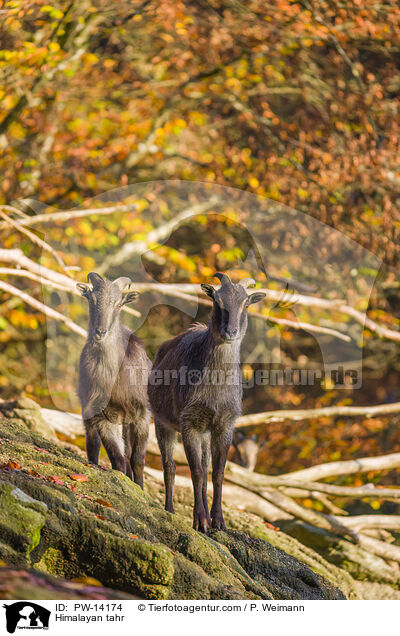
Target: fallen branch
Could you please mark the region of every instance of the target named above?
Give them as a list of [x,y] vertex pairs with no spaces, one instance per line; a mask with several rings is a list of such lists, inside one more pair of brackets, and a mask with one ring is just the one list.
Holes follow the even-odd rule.
[[[252,487],[263,488],[290,488],[304,492],[319,492],[338,497],[350,497],[388,499],[400,499],[400,489],[375,487],[371,483],[360,487],[340,486],[316,482],[315,479],[360,472],[365,472],[385,470],[392,468],[400,467],[400,453],[390,455],[322,464],[298,471],[277,476],[272,476],[251,472],[233,462],[227,462],[225,476],[228,481],[232,475],[243,484],[248,484]],[[44,418],[55,431],[72,436],[84,436],[84,426],[80,415],[42,408],[42,413]],[[176,444],[175,458],[178,463],[187,463],[182,444]],[[152,452],[159,455],[159,451],[155,436],[153,427],[151,427],[150,439]],[[236,426],[241,427],[239,422]]]
[[[275,522],[292,519],[293,517],[276,506],[266,501],[257,495],[237,486],[225,485],[223,492],[223,498],[224,502],[233,506],[240,510],[254,514],[269,522]],[[160,484],[164,484],[163,472],[146,466],[144,473],[152,478]],[[190,478],[177,474],[175,478],[175,483],[177,487],[192,488],[192,482]],[[212,494],[212,484],[208,481],[207,490],[210,495]]]
[[48,287],[62,291],[70,292],[72,290],[65,286],[59,284],[55,282],[44,278],[28,270],[22,269],[16,269],[10,268],[0,267],[0,275],[20,277],[27,278]]
[[[311,493],[321,493],[335,497],[346,498],[356,498],[367,499],[369,498],[391,500],[400,500],[400,489],[391,488],[375,487],[371,483],[358,487],[336,486],[336,485],[317,482],[305,482],[301,481],[297,482],[287,479],[278,477],[269,484],[279,488],[283,487],[286,493],[297,498],[309,497]],[[272,480],[272,477],[267,477],[268,481]]]
[[369,484],[359,487],[352,487],[340,486],[312,481],[307,481],[303,478],[299,479],[300,475],[307,476],[311,474],[315,480],[317,474],[322,478],[332,476],[377,470],[385,470],[384,465],[392,467],[400,466],[400,453],[384,456],[322,464],[303,470],[276,476],[270,476],[248,471],[244,468],[232,462],[227,462],[225,473],[225,478],[233,483],[239,482],[248,487],[259,490],[266,488],[292,489],[296,491],[293,496],[304,496],[304,492],[319,492],[339,497],[391,499],[396,500],[400,498],[400,489],[394,488],[381,488]]
[[400,467],[400,453],[395,453],[383,456],[362,458],[354,460],[332,462],[315,466],[309,468],[288,473],[283,477],[287,478],[292,478],[296,481],[306,479],[313,481],[329,477],[342,475],[389,470]]
[[350,516],[345,519],[344,522],[347,527],[351,528],[357,532],[365,528],[398,531],[400,530],[400,515],[374,515],[362,515]]
[[392,544],[375,539],[374,538],[364,534],[358,534],[358,543],[369,552],[371,552],[383,558],[391,561],[400,562],[400,547]]
[[378,405],[372,406],[338,406],[324,407],[313,409],[299,409],[270,411],[247,415],[239,417],[236,421],[236,426],[240,428],[245,428],[269,422],[278,422],[286,420],[298,421],[306,419],[311,419],[323,417],[335,417],[339,416],[350,417],[358,416],[373,417],[378,417],[387,415],[400,413],[400,402]]

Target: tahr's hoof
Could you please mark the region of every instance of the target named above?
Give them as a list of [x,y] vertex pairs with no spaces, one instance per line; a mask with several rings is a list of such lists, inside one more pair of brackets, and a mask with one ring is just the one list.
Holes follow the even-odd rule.
[[198,531],[205,533],[207,533],[210,526],[210,524],[206,514],[205,511],[197,512],[195,510],[193,518],[193,528]]
[[222,511],[217,513],[212,516],[212,528],[218,530],[227,530]]

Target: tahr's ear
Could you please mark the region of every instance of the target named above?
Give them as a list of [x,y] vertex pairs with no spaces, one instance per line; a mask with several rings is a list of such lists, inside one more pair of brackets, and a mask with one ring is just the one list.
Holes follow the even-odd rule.
[[125,288],[128,290],[132,282],[130,278],[126,277],[120,277],[113,281],[113,285],[117,286],[121,293],[122,293]]
[[249,305],[252,304],[259,302],[265,298],[266,297],[266,293],[262,292],[256,292],[248,296],[248,301],[247,301]]
[[215,290],[213,286],[208,284],[201,284],[201,287],[205,294],[211,298],[214,298]]
[[139,295],[139,293],[137,292],[129,292],[122,298],[121,305],[123,305],[134,302],[137,298]]
[[90,285],[83,283],[77,283],[77,287],[81,293],[82,296],[87,297],[91,291],[91,289]]

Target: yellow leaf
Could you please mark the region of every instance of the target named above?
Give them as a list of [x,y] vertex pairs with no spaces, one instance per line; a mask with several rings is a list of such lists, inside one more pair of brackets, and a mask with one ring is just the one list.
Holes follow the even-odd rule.
[[25,131],[21,124],[17,122],[12,122],[8,129],[10,136],[16,139],[22,140],[25,136]]
[[102,583],[93,577],[78,577],[72,579],[73,581],[89,586],[93,586],[102,587]]
[[255,177],[251,177],[249,180],[249,185],[253,188],[257,188],[259,186],[259,182],[257,178]]

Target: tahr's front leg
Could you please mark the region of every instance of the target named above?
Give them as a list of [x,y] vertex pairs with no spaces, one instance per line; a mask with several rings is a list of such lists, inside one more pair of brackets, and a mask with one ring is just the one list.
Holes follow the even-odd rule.
[[146,414],[140,422],[136,422],[134,426],[131,425],[131,441],[132,451],[130,459],[130,463],[134,481],[137,484],[143,489],[143,476],[144,470],[146,449],[148,438],[148,418]]
[[86,448],[88,460],[90,464],[98,465],[100,452],[101,442],[96,423],[95,418],[91,419],[85,419],[84,423],[86,435]]
[[125,446],[123,432],[123,427],[122,423],[112,423],[108,420],[104,419],[103,421],[99,422],[98,427],[100,438],[105,448],[113,469],[118,470],[126,475]]
[[232,440],[234,421],[227,426],[219,427],[211,433],[212,470],[213,492],[213,502],[211,510],[212,527],[221,530],[225,530],[226,528],[222,510],[222,488],[226,461],[228,453]]
[[177,440],[177,432],[161,424],[157,417],[154,418],[157,438],[161,453],[164,474],[165,494],[165,510],[171,513],[174,513],[173,500],[173,492],[175,479],[176,467],[173,455],[174,448]]

